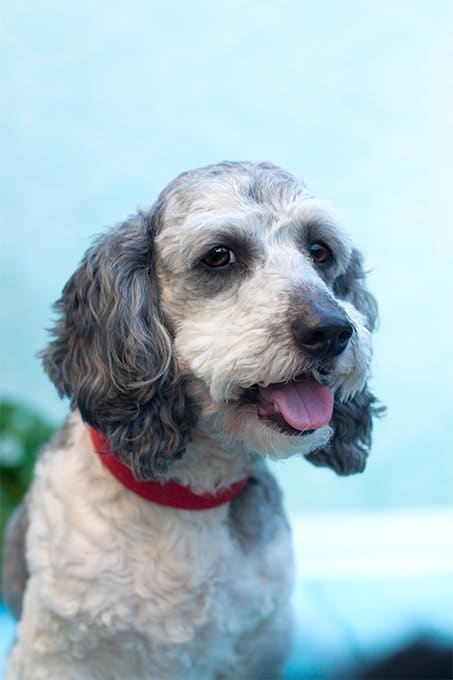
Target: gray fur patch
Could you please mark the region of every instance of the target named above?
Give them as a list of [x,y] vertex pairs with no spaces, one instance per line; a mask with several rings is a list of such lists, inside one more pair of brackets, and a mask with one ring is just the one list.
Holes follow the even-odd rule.
[[166,471],[170,461],[182,455],[196,419],[195,408],[187,396],[184,382],[172,353],[172,339],[165,327],[159,305],[153,254],[154,223],[151,214],[140,212],[135,217],[99,238],[86,254],[80,266],[64,287],[62,296],[55,306],[59,318],[53,330],[54,339],[42,353],[44,368],[61,394],[70,397],[72,407],[77,407],[85,421],[108,436],[113,449],[124,463],[128,465],[137,479],[151,479]]
[[274,477],[263,463],[250,479],[245,491],[230,503],[228,519],[229,527],[233,536],[239,543],[244,551],[261,550],[263,546],[271,542],[275,535],[283,530],[290,531],[289,526],[284,510],[282,500],[282,493]]
[[[373,418],[385,414],[385,409],[365,385],[363,390],[353,396],[344,403],[336,400],[331,424],[334,431],[334,435],[328,446],[321,450],[306,456],[307,460],[317,466],[329,466],[338,474],[343,475],[353,474],[364,470],[371,445]],[[362,256],[357,250],[353,250],[348,269],[334,282],[334,293],[339,298],[350,302],[366,317],[366,324],[371,332],[375,327],[377,320],[377,304],[375,299],[365,286],[365,275]]]
[[25,540],[29,524],[28,501],[27,495],[16,509],[9,521],[5,532],[4,551],[3,578],[3,595],[5,603],[17,620],[20,619],[24,592],[29,575],[25,551]]

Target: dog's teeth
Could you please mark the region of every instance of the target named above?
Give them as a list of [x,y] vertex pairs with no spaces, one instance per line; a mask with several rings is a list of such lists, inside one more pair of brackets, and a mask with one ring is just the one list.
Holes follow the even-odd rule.
[[277,403],[275,401],[273,404],[274,413],[279,414],[280,414],[280,409]]

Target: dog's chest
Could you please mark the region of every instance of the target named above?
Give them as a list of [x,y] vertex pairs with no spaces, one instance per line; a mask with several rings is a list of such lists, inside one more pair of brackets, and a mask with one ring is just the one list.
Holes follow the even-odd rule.
[[255,534],[252,541],[246,543],[243,529],[225,508],[209,513],[196,513],[194,517],[181,512],[176,520],[166,518],[164,534],[151,533],[146,547],[127,549],[124,553],[124,569],[125,583],[129,583],[123,590],[124,602],[128,603],[128,620],[135,620],[134,626],[152,636],[163,644],[188,642],[198,635],[214,634],[235,636],[252,629],[276,610],[281,602],[289,596],[290,584],[288,566],[291,562],[291,551],[288,529],[282,521],[278,529],[275,522],[271,537],[266,530]]
[[[193,512],[176,511],[165,508],[148,508],[148,520],[127,529],[121,528],[116,537],[123,557],[122,604],[128,608],[126,619],[143,632],[165,644],[185,643],[200,634],[240,636],[270,616],[289,596],[291,585],[291,546],[288,526],[280,504],[280,494],[272,477],[262,470],[250,483],[244,494],[228,506],[209,511]],[[118,618],[118,608],[112,604],[111,616]]]
[[[75,642],[80,630],[86,630],[99,653],[102,640],[115,639],[116,648],[120,654],[122,639],[129,645],[131,635],[136,645],[140,639],[149,654],[155,649],[174,645],[191,647],[231,643],[266,620],[289,599],[292,580],[292,560],[290,534],[281,505],[280,494],[273,479],[265,469],[258,470],[243,494],[232,503],[207,511],[180,511],[154,505],[119,487],[116,481],[104,476],[95,480],[87,478],[80,464],[69,474],[70,464],[66,460],[60,474],[61,486],[55,491],[52,481],[58,476],[56,458],[45,465],[35,484],[36,511],[29,546],[32,560],[37,567],[52,554],[52,563],[42,592],[47,605],[57,617],[63,616]],[[48,478],[46,466],[54,468]],[[69,493],[77,484],[78,494]]]

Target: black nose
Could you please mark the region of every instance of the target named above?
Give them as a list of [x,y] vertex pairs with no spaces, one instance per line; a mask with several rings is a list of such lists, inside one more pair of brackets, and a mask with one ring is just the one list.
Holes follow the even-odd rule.
[[348,318],[339,312],[333,311],[321,316],[316,324],[308,324],[305,318],[299,317],[293,323],[293,334],[299,346],[313,357],[318,358],[332,358],[344,351],[353,332],[353,327]]

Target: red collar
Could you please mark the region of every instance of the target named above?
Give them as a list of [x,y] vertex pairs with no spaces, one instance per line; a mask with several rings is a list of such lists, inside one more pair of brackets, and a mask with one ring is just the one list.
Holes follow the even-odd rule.
[[135,479],[130,469],[122,463],[111,452],[111,446],[106,436],[88,425],[89,434],[95,450],[99,455],[100,460],[116,479],[132,492],[149,501],[157,504],[187,510],[203,510],[217,507],[230,501],[242,493],[248,482],[248,477],[235,482],[229,487],[214,494],[199,495],[194,493],[189,487],[170,482],[162,483],[153,480],[145,481],[139,481]]

